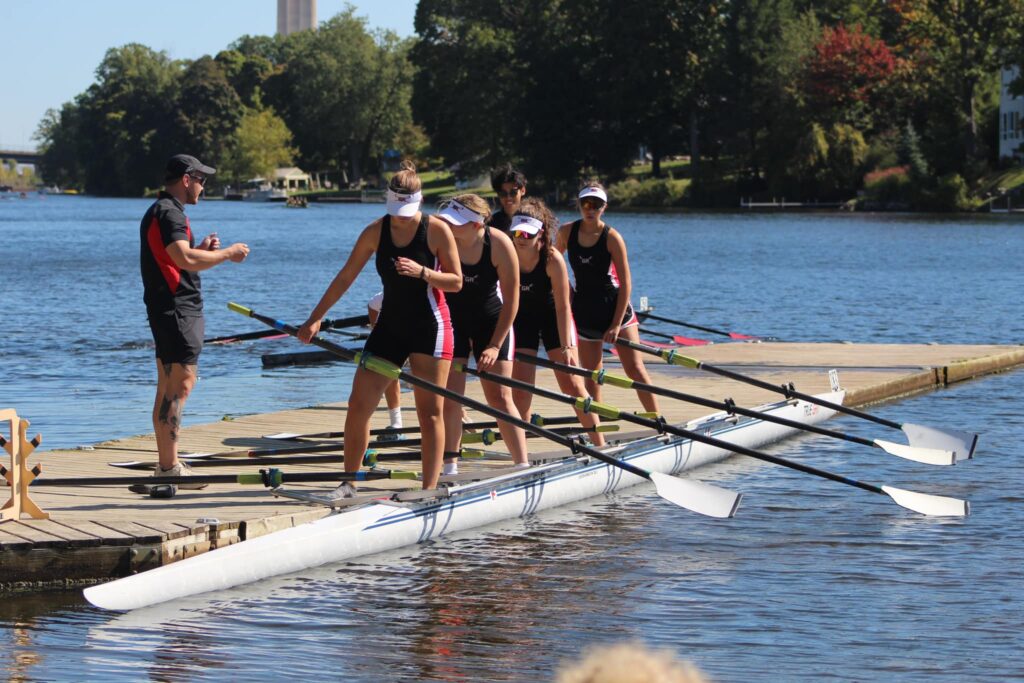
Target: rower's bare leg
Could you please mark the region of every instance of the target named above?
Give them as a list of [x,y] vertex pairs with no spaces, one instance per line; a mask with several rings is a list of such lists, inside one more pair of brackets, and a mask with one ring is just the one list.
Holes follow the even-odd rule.
[[[603,365],[603,342],[580,339],[578,345],[580,364],[582,367],[590,370],[600,370]],[[601,401],[601,385],[597,383],[591,378],[586,378],[584,383],[588,394],[596,401]]]
[[[555,371],[554,375],[562,393],[577,397],[584,397],[588,396],[583,378],[576,375],[571,375]],[[581,410],[575,409],[580,423],[589,429],[588,435],[592,443],[602,447],[605,443],[602,433],[592,430],[600,423],[597,415],[593,413],[585,413]],[[568,361],[565,353],[561,349],[548,352],[551,360],[567,365]]]
[[178,442],[184,405],[197,380],[197,366],[178,363],[165,363],[156,359],[158,381],[152,416],[160,466],[166,470],[176,465],[178,461]]
[[[423,489],[432,489],[437,487],[441,469],[446,437],[445,410],[447,402],[441,395],[414,386],[414,396],[421,435],[421,449]],[[448,381],[451,361],[439,359],[428,355],[415,353],[410,355],[410,367],[413,375],[436,385],[445,386]],[[457,411],[459,418],[456,431],[461,439],[461,411]]]
[[[640,352],[623,346],[618,346],[619,357],[626,375],[635,381],[650,384],[650,379]],[[660,414],[657,399],[654,395],[648,392],[638,390],[637,395],[645,411]],[[639,344],[639,336],[638,325],[620,329],[620,338],[624,338]]]
[[390,379],[378,373],[359,367],[356,371],[349,398],[344,431],[344,471],[349,472],[356,472],[361,468],[369,440],[370,420],[377,407]]
[[[443,405],[444,439],[443,451],[448,452],[456,452],[460,450],[462,436],[463,408],[462,404],[449,399],[444,399]],[[466,375],[460,372],[451,372],[448,376],[446,387],[448,390],[461,395],[465,395]],[[454,358],[452,362],[458,364],[467,364],[467,358]],[[455,458],[443,457],[444,465],[456,462]]]
[[386,385],[385,396],[386,404],[389,410],[392,410],[400,408],[400,385],[398,380],[393,380]]
[[[512,389],[512,398],[518,415],[524,420],[529,421],[533,395],[531,392],[519,389]],[[535,384],[536,376],[536,366],[531,363],[517,360],[513,361],[512,378],[531,385]],[[517,353],[521,353],[525,355],[536,356],[536,350],[517,349]]]
[[[497,420],[498,428],[515,464],[528,464],[526,437],[523,429],[512,425],[505,421]],[[509,387],[482,380],[481,387],[487,402],[491,407],[506,413],[516,414],[516,409],[512,396],[512,391]],[[495,363],[490,372],[505,377],[511,377],[513,361],[503,360]]]

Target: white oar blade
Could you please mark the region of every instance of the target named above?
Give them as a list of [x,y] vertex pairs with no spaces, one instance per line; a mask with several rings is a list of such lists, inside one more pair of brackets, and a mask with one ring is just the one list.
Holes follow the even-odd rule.
[[878,439],[872,441],[878,447],[895,456],[925,464],[943,466],[956,464],[956,454],[952,451],[904,445]]
[[708,516],[719,518],[728,518],[734,516],[742,494],[691,479],[685,479],[663,473],[651,472],[650,477],[659,495],[669,501],[694,512]]
[[899,505],[919,513],[930,516],[950,516],[963,517],[970,514],[970,505],[968,501],[947,497],[920,493],[883,485],[881,489]]
[[971,459],[978,439],[978,435],[954,430],[943,429],[908,423],[904,423],[901,428],[907,436],[911,446],[952,451],[957,460]]
[[263,436],[262,438],[280,440],[290,440],[303,435],[296,433],[280,432],[282,433],[268,434]]

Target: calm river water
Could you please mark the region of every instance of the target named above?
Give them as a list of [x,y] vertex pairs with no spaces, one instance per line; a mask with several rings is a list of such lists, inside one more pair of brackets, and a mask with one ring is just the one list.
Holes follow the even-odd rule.
[[[770,449],[862,480],[971,499],[975,514],[960,521],[919,518],[880,497],[739,457],[701,472],[701,478],[745,492],[739,515],[724,523],[669,507],[645,487],[431,544],[128,615],[105,614],[86,605],[79,591],[3,598],[0,604],[5,673],[16,680],[344,679],[350,681],[549,681],[555,668],[588,646],[633,639],[677,651],[720,681],[916,680],[933,682],[1024,680],[1024,515],[1021,496],[1024,374],[1016,371],[876,408],[889,419],[980,431],[979,457],[954,468],[928,468],[810,435]],[[606,217],[628,240],[636,292],[671,318],[794,341],[1017,343],[1023,340],[1024,224],[1019,217],[940,218],[915,216],[710,214],[615,214]],[[138,274],[138,223],[147,201],[49,197],[0,201],[0,407],[15,406],[44,437],[44,448],[68,447],[148,431],[154,369]],[[341,263],[360,228],[380,212],[380,205],[314,206],[299,212],[272,205],[208,202],[188,209],[197,236],[216,230],[224,242],[247,241],[254,251],[243,265],[226,264],[204,274],[208,335],[260,329],[224,308],[232,300],[285,320],[301,322]],[[291,340],[207,348],[185,423],[344,399],[352,371],[343,365],[262,371],[259,354],[300,348]],[[331,315],[359,314],[379,283],[369,268]],[[835,427],[867,436],[884,436],[865,423],[844,417]]]

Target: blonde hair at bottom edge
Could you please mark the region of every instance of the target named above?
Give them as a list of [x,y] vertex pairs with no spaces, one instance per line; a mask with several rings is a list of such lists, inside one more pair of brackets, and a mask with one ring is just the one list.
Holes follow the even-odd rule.
[[555,679],[556,683],[711,683],[693,664],[678,660],[671,650],[652,650],[640,643],[624,643],[615,645],[593,646],[585,650],[583,659],[563,666],[558,671]]

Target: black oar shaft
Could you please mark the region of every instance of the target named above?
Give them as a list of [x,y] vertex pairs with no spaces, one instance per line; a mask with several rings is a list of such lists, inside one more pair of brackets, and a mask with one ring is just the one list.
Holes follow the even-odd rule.
[[[571,425],[578,424],[578,416],[566,416],[550,418],[546,418],[535,413],[531,417],[531,422],[540,426]],[[391,434],[418,433],[420,429],[419,425],[397,428],[380,428],[369,430],[372,436]],[[297,434],[289,439],[321,439],[344,438],[344,431],[336,431],[328,432],[304,434]],[[490,428],[495,429],[498,425],[497,420],[462,423],[462,428],[466,430]]]
[[784,395],[788,398],[794,397],[843,413],[869,420],[897,430],[902,428],[901,424],[867,413],[808,394],[798,391],[791,387],[776,385],[746,375],[708,364],[698,360],[677,354],[673,351],[668,351],[663,354],[661,350],[620,338],[616,343],[641,351],[653,354],[663,358],[668,362],[703,370]]
[[34,480],[31,486],[85,486],[151,484],[217,484],[221,483],[260,484],[267,486],[275,486],[288,482],[359,481],[375,479],[406,478],[415,478],[415,472],[393,472],[385,470],[364,471],[351,473],[338,472],[286,473],[271,469],[256,473],[200,475],[169,477],[140,476],[132,477],[75,477],[46,479],[41,477]]
[[579,407],[586,411],[591,411],[603,416],[608,415],[662,432],[676,435],[698,442],[790,468],[876,493],[886,494],[880,487],[855,480],[830,472],[758,451],[699,433],[668,424],[664,419],[650,419],[587,399],[572,397],[527,383],[486,372],[459,366],[459,370],[493,382],[535,393],[539,396]]
[[[875,446],[873,441],[860,437],[801,422],[738,406],[730,402],[721,402],[633,380],[613,376],[614,380],[607,383],[652,393],[683,401],[786,426],[792,428],[841,439],[867,446]],[[603,370],[592,371],[525,354],[516,354],[517,359],[536,364],[557,371],[591,378],[599,384],[605,383],[606,374]]]
[[642,318],[648,318],[659,321],[716,334],[731,337],[729,332],[708,327],[662,317],[646,311],[637,311],[637,315]]
[[[348,327],[369,325],[369,320],[368,315],[362,315],[336,319],[325,319],[321,325],[321,329],[334,329]],[[275,332],[268,330],[260,330],[256,331],[234,335],[226,335],[205,340],[204,343],[214,343],[226,341],[242,341],[263,338],[268,336],[272,336]]]
[[[636,466],[595,449],[581,444],[577,441],[544,428],[443,387],[439,386],[403,371],[389,362],[359,354],[361,364],[365,364],[368,368],[407,382],[489,416],[550,440],[577,453],[582,453],[646,479],[651,480],[650,473]],[[229,308],[244,315],[248,315],[270,326],[293,335],[297,334],[298,328],[278,320],[262,315],[236,304],[229,304]],[[318,336],[313,336],[311,343],[336,353],[340,356],[349,360],[355,360],[357,356],[355,352],[332,343]]]

